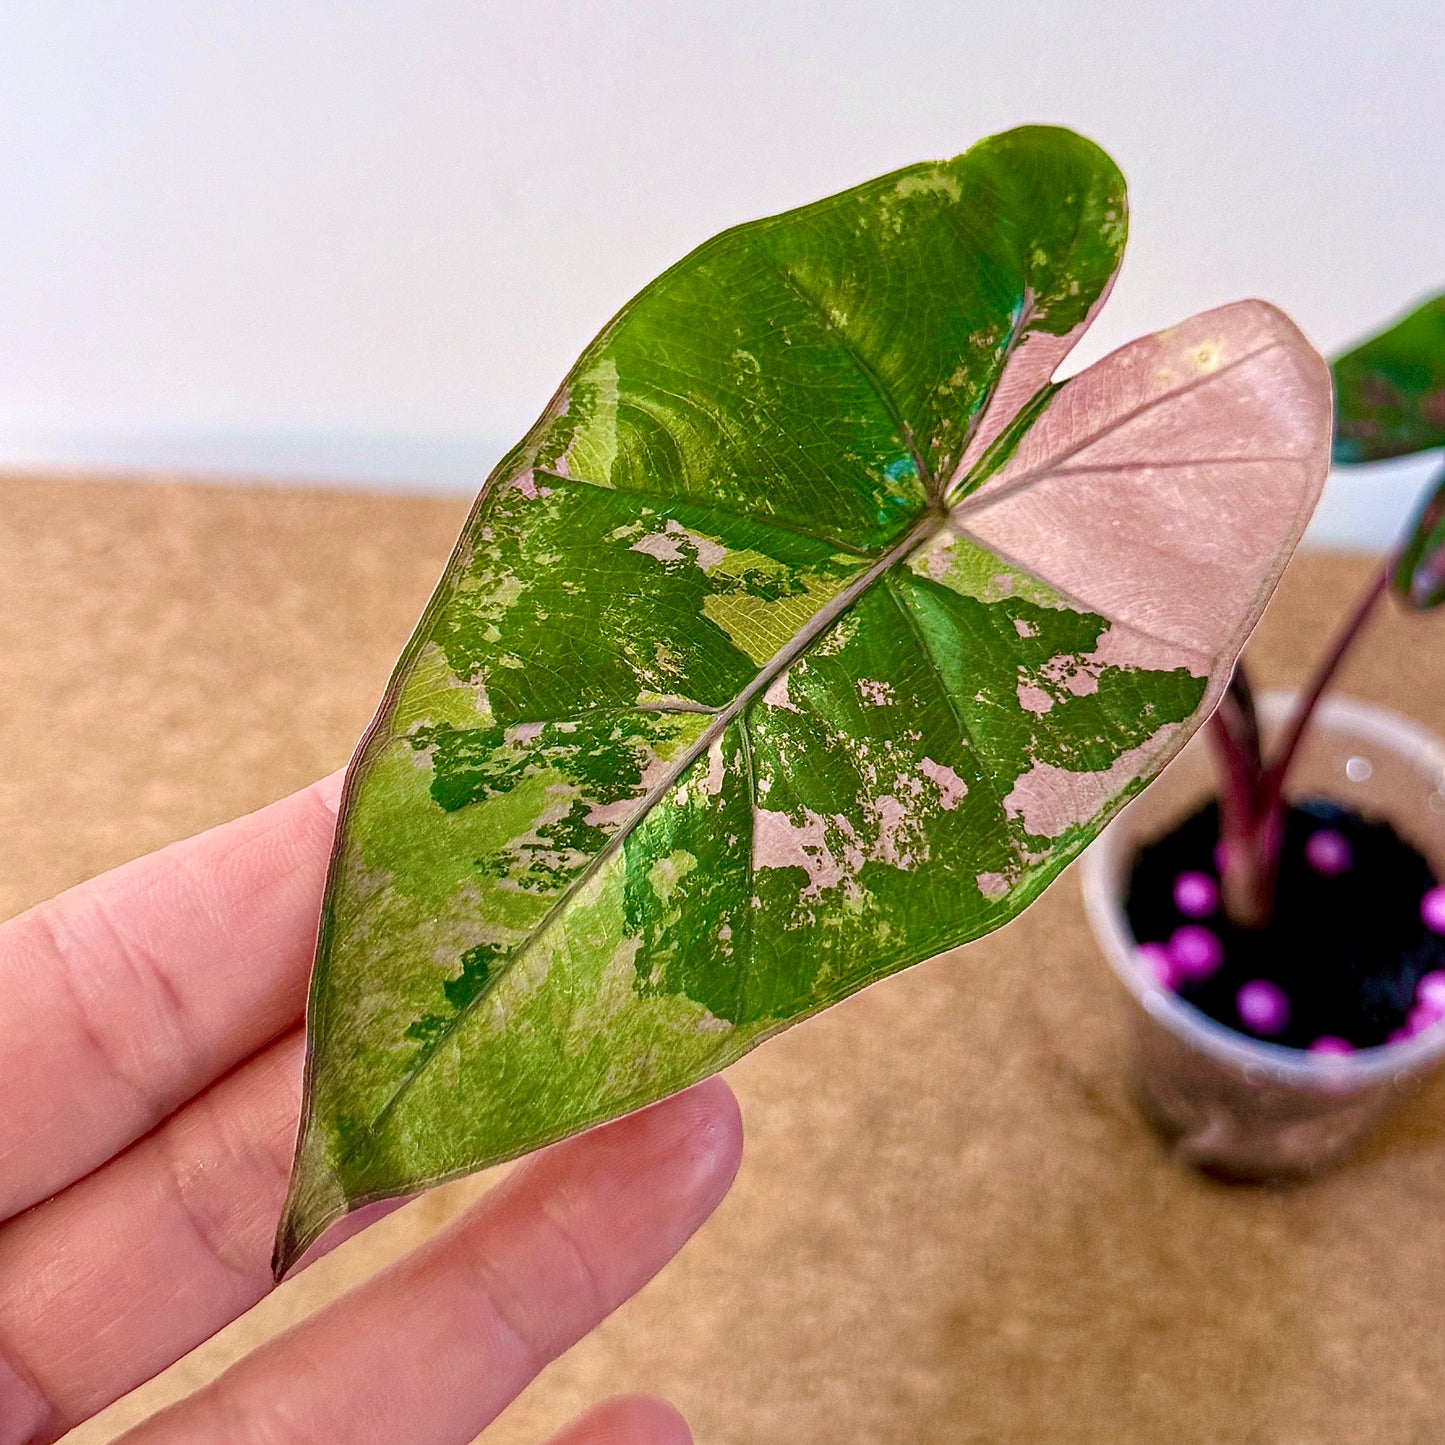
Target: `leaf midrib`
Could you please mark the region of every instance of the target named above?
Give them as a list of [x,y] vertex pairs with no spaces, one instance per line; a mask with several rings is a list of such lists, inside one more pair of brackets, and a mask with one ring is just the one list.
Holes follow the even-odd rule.
[[[553,920],[616,854],[633,831],[683,775],[770,684],[809,648],[847,609],[895,565],[944,530],[961,510],[968,510],[966,498],[949,504],[917,449],[914,439],[885,384],[823,308],[770,253],[762,252],[788,288],[826,324],[826,330],[879,399],[914,462],[928,503],[921,517],[898,542],[824,604],[725,707],[717,710],[713,721],[672,765],[586,866],[567,885],[507,961],[505,972],[510,972],[547,933]],[[410,1089],[469,1016],[493,991],[487,988],[468,1003],[418,1057],[381,1106],[366,1132],[375,1138]],[[1004,350],[1007,359],[1032,318],[1033,308],[1027,300],[1013,320]],[[1005,366],[998,366],[982,405],[975,411],[967,430],[971,436],[992,407]],[[966,452],[967,436],[959,454]],[[615,488],[624,494],[634,489]],[[558,475],[558,481],[575,480]]]
[[824,303],[805,289],[794,274],[764,247],[759,247],[759,253],[764,257],[786,287],[804,306],[844,353],[883,407],[913,461],[919,482],[931,502],[935,500],[933,481],[904,415],[873,365],[862,353],[844,327],[834,320]]
[[[637,807],[577,876],[571,880],[507,961],[505,972],[511,972],[546,933],[554,917],[615,855],[633,831],[682,776],[770,684],[813,644],[851,605],[895,565],[946,528],[950,519],[950,510],[934,505],[893,545],[875,563],[826,602],[790,640],[725,707],[717,710],[711,723],[670,766],[661,779],[637,801]],[[467,1004],[421,1054],[386,1099],[367,1130],[374,1138],[407,1092],[480,1003],[491,995],[488,989]]]

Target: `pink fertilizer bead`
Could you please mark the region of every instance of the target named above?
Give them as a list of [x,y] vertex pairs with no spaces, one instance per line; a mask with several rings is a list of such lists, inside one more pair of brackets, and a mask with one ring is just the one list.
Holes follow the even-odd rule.
[[1150,976],[1162,987],[1171,991],[1177,991],[1181,978],[1166,946],[1157,942],[1148,942],[1138,946],[1137,952]]
[[1236,1006],[1241,1019],[1252,1031],[1265,1036],[1277,1035],[1288,1025],[1291,1010],[1288,998],[1278,986],[1267,980],[1254,980],[1242,985],[1236,997]]
[[1336,877],[1348,872],[1353,865],[1354,857],[1352,846],[1344,834],[1332,829],[1319,829],[1310,836],[1305,845],[1305,855],[1307,863],[1314,872],[1326,877]]
[[1223,962],[1223,945],[1215,934],[1205,927],[1195,924],[1186,924],[1175,930],[1169,941],[1168,950],[1172,964],[1182,978],[1198,981],[1206,979],[1215,973]]
[[1428,1005],[1441,1011],[1445,1016],[1445,972],[1436,970],[1424,974],[1417,983],[1416,998],[1417,1003]]
[[1213,878],[1203,872],[1187,871],[1179,874],[1174,882],[1173,897],[1176,908],[1187,917],[1198,919],[1208,917],[1216,912],[1220,901],[1219,887]]
[[1427,928],[1438,934],[1445,935],[1445,887],[1436,886],[1424,893],[1421,904],[1421,917]]
[[1445,1016],[1445,1010],[1429,1003],[1423,1002],[1417,1004],[1410,1012],[1407,1019],[1407,1026],[1414,1036],[1438,1024]]
[[1309,1052],[1319,1055],[1344,1057],[1356,1053],[1355,1046],[1343,1038],[1327,1035],[1316,1038],[1308,1047]]

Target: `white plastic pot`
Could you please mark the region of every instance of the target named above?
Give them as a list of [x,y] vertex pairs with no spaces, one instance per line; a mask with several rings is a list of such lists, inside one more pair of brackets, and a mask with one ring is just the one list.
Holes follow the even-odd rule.
[[[1253,1039],[1214,1021],[1159,984],[1138,951],[1122,906],[1130,868],[1140,847],[1161,837],[1215,793],[1216,780],[1202,731],[1168,769],[1110,825],[1081,860],[1080,875],[1088,921],[1126,993],[1134,1027],[1136,1092],[1144,1113],[1180,1160],[1224,1177],[1262,1181],[1309,1177],[1339,1162],[1395,1103],[1415,1088],[1445,1060],[1445,1023],[1410,1040],[1341,1056],[1321,1055]],[[1326,797],[1370,817],[1382,817],[1429,859],[1437,877],[1445,877],[1445,743],[1418,724],[1370,703],[1328,696],[1318,710],[1290,776],[1290,797]],[[1286,694],[1269,694],[1261,700],[1260,718],[1267,737],[1283,725],[1293,699]]]

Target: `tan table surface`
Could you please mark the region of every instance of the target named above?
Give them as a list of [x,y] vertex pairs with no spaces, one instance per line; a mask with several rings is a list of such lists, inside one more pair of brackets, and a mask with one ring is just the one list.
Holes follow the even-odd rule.
[[[891,1442],[1432,1442],[1445,1438],[1445,1082],[1424,1092],[1360,1161],[1319,1185],[1283,1194],[1215,1186],[1172,1167],[1138,1123],[1125,1094],[1123,1038],[1109,982],[1068,877],[1018,922],[994,937],[884,983],[761,1049],[730,1071],[749,1129],[747,1163],[721,1212],[656,1282],[531,1389],[486,1439],[536,1442],[566,1417],[611,1391],[652,1388],[677,1400],[703,1443],[754,1445]],[[448,550],[466,503],[353,494],[32,478],[0,479],[0,916],[141,852],[265,802],[344,762]],[[68,1438],[94,1445],[205,1379],[257,1341],[418,1239],[490,1182],[486,1177],[431,1194],[324,1261],[154,1382]],[[1310,556],[1295,564],[1253,647],[1261,678],[1289,685],[1366,570],[1362,559]],[[1350,688],[1445,728],[1445,623],[1391,617],[1375,631],[1347,678]]]

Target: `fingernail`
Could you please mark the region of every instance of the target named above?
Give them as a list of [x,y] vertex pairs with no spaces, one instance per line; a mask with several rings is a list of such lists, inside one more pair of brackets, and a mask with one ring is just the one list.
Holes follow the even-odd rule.
[[313,791],[321,802],[334,814],[339,813],[340,801],[347,775],[347,769],[340,769],[317,782],[313,787]]
[[[668,1133],[673,1135],[663,1147],[684,1154],[690,1166],[678,1179],[686,1195],[718,1201],[727,1193],[740,1165],[742,1152],[742,1126],[738,1104],[729,1087],[721,1078],[713,1077],[696,1085],[662,1106],[670,1115]],[[683,1133],[680,1142],[673,1130]]]

